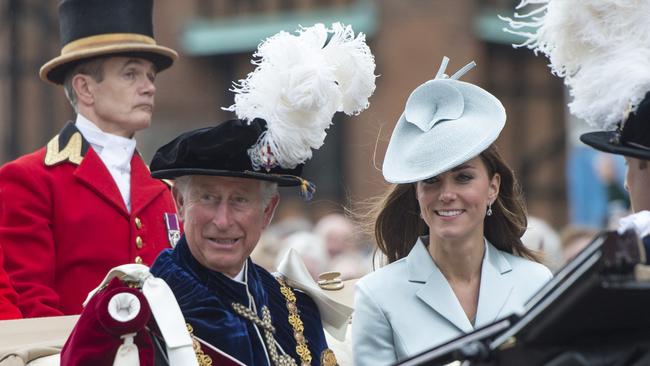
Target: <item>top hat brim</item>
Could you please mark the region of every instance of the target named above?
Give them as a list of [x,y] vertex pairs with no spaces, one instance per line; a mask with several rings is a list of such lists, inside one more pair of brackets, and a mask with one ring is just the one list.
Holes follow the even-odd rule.
[[613,143],[617,133],[614,131],[598,131],[594,132],[586,133],[580,136],[580,140],[584,143],[600,151],[614,154],[627,156],[645,160],[650,160],[650,150],[646,150],[641,148],[627,145]]
[[286,187],[293,186],[300,186],[304,180],[297,176],[286,174],[269,174],[260,172],[248,171],[237,171],[212,169],[190,168],[179,168],[175,169],[168,169],[153,171],[150,176],[159,179],[174,179],[182,176],[191,175],[224,176],[268,181],[277,183],[280,186]]
[[91,45],[74,51],[65,53],[51,60],[42,66],[40,70],[39,75],[42,80],[51,82],[59,85],[63,84],[67,71],[76,65],[81,61],[101,56],[119,55],[123,55],[139,57],[147,59],[155,64],[158,72],[170,67],[178,57],[177,52],[167,47],[152,44],[133,42],[125,42],[123,43],[115,43]]

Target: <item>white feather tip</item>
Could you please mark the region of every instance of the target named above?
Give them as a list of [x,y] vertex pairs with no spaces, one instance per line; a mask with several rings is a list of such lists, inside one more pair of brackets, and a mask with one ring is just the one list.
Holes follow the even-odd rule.
[[330,29],[321,24],[301,28],[293,34],[282,31],[259,44],[253,63],[257,66],[246,78],[234,84],[235,103],[227,109],[236,113],[238,118],[250,121],[256,118],[264,119],[267,124],[267,130],[249,151],[255,169],[270,169],[274,167],[293,168],[311,158],[312,149],[317,149],[322,145],[326,135],[325,130],[331,125],[333,115],[338,111],[351,115],[358,114],[369,106],[368,100],[375,88],[375,66],[374,57],[366,43],[364,33],[355,34],[350,26],[334,23]]

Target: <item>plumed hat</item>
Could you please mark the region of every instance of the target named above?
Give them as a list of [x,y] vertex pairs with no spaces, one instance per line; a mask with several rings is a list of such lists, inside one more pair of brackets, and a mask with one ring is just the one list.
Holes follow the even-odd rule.
[[389,183],[409,183],[428,179],[459,165],[477,156],[494,142],[505,125],[506,117],[505,109],[497,98],[478,86],[457,79],[476,65],[472,62],[450,77],[444,74],[448,61],[445,57],[435,78],[417,87],[408,97],[404,111],[400,117],[392,134],[383,163],[383,175]]
[[178,56],[174,50],[156,44],[153,33],[153,0],[62,0],[59,6],[59,15],[61,50],[60,55],[49,61],[41,67],[39,75],[42,80],[58,84],[63,84],[67,72],[83,60],[106,55],[126,55],[145,58],[154,63],[159,71],[169,68]]
[[646,21],[650,10],[650,2],[643,0],[523,0],[516,9],[522,9],[530,5],[538,6],[524,14],[515,13],[513,18],[501,17],[511,26],[504,31],[524,36],[526,40],[520,45],[545,54],[549,59],[552,72],[564,79],[572,97],[569,107],[572,114],[603,131],[587,133],[581,136],[582,141],[598,150],[650,160],[650,50],[650,22]]
[[235,103],[226,110],[235,112],[238,118],[214,126],[184,133],[159,149],[151,162],[152,177],[161,178],[174,178],[185,175],[206,175],[239,177],[272,181],[284,186],[300,186],[304,196],[309,199],[315,189],[313,185],[300,177],[303,165],[312,155],[312,149],[318,149],[323,143],[334,114],[341,111],[349,115],[358,114],[369,106],[368,99],[375,89],[374,58],[361,33],[355,36],[351,27],[335,23],[330,29],[321,24],[301,29],[295,34],[281,32],[262,42],[255,54],[255,70],[234,85]]

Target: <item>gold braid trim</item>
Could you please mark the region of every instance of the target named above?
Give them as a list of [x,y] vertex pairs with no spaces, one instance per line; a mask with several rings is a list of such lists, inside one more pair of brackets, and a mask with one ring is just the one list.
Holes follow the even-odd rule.
[[294,331],[294,338],[296,342],[296,352],[299,356],[301,360],[301,365],[304,366],[311,365],[312,356],[306,343],[306,339],[304,335],[304,325],[300,317],[296,303],[296,297],[292,289],[286,285],[283,277],[279,276],[275,278],[280,283],[280,290],[286,301],[287,308],[289,313],[288,320]]
[[194,352],[196,355],[199,366],[212,366],[213,362],[211,358],[203,352],[200,344],[197,339],[193,335],[193,327],[188,323],[186,323],[187,330],[192,338],[193,348]]
[[277,366],[297,366],[296,362],[289,355],[279,354],[276,345],[276,341],[273,335],[275,329],[273,326],[270,311],[265,304],[262,308],[262,320],[250,309],[234,301],[231,305],[234,311],[243,318],[247,319],[255,324],[263,330],[264,335],[263,335],[267,350],[273,364]]

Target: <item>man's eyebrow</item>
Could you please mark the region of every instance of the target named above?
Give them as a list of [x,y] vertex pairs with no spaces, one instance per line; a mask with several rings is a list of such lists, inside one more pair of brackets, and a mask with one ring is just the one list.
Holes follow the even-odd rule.
[[[129,58],[124,64],[121,68],[121,70],[125,70],[128,66],[133,65],[144,65],[144,61],[138,58]],[[152,64],[150,70],[147,71],[152,71],[157,74],[157,69],[155,65],[156,64]]]

